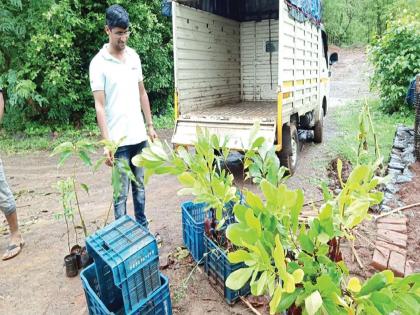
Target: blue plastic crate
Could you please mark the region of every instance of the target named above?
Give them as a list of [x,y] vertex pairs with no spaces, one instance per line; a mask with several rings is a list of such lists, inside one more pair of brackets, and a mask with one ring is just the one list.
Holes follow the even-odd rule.
[[229,275],[233,272],[241,268],[246,267],[245,263],[232,264],[229,262],[226,253],[218,246],[208,237],[204,234],[205,259],[205,263],[204,268],[206,273],[216,284],[216,288],[219,288],[220,293],[224,295],[226,302],[230,305],[234,303],[242,296],[247,296],[250,292],[250,288],[249,283],[239,290],[235,291],[228,288],[225,283]]
[[183,241],[185,245],[188,249],[196,262],[201,263],[203,262],[202,259],[204,251],[204,244],[203,240],[204,230],[204,222],[206,213],[204,210],[206,206],[206,203],[200,203],[186,202],[181,205],[182,211]]
[[[93,264],[85,268],[81,273],[81,278],[85,293],[89,315],[121,315],[126,314],[122,300],[120,298],[120,304],[114,306],[114,310],[109,309],[101,299],[100,300],[99,286],[97,278],[95,264]],[[160,287],[145,301],[133,311],[127,314],[132,315],[172,315],[172,309],[169,291],[168,279],[160,273]],[[118,288],[114,287],[115,295],[119,294],[121,298],[121,292]]]
[[99,298],[99,285],[96,273],[96,267],[94,263],[82,270],[80,274],[86,298],[87,306],[90,315],[97,315],[124,314],[124,311],[122,299],[121,290],[115,286],[109,289],[113,291],[113,294],[116,298],[115,302],[111,306],[107,303]]
[[[86,245],[89,253],[94,259],[99,286],[100,295],[107,307],[114,309],[114,305],[119,304],[120,296],[122,296],[126,313],[128,313],[144,301],[153,292],[160,286],[159,275],[159,261],[157,244],[155,238],[143,227],[134,220],[128,216],[124,216],[90,236],[86,240]],[[121,289],[121,293],[116,294],[112,287],[116,286]]]
[[161,285],[159,289],[154,292],[142,306],[133,311],[130,315],[172,315],[172,308],[170,296],[169,285],[168,279],[160,273],[160,281]]
[[[185,202],[181,205],[182,213],[183,237],[183,241],[185,245],[190,252],[192,256],[197,263],[203,263],[204,243],[203,239],[204,231],[204,222],[206,217],[212,217],[212,211],[205,211],[207,204],[203,202],[201,203]],[[230,200],[225,206],[224,215],[226,219],[226,223],[229,224],[235,222],[235,219],[233,213],[234,202]],[[240,199],[240,203],[244,203],[244,198],[242,194],[238,193]]]

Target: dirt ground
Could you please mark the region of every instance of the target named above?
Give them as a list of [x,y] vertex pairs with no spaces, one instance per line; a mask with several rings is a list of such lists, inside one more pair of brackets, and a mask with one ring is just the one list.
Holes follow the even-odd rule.
[[[30,154],[2,155],[6,173],[9,183],[16,196],[20,226],[26,242],[23,252],[17,258],[4,262],[0,262],[0,314],[87,314],[85,298],[79,277],[66,278],[64,273],[63,258],[68,251],[64,222],[56,219],[53,215],[60,210],[58,191],[53,187],[57,181],[70,175],[72,171],[70,165],[57,170],[57,159],[49,157],[49,152],[39,152]],[[335,156],[328,148],[328,143],[337,136],[336,128],[328,113],[339,110],[347,101],[357,99],[369,94],[367,80],[369,71],[363,49],[339,49],[339,62],[332,71],[330,104],[324,126],[325,140],[323,144],[317,145],[310,143],[304,144],[297,172],[289,181],[290,188],[302,188],[305,192],[306,201],[317,201],[322,196],[316,187],[319,179],[326,179],[325,165]],[[188,277],[192,269],[191,265],[184,262],[175,264],[164,270],[164,274],[169,277],[174,314],[252,314],[244,303],[238,303],[233,307],[229,307],[218,293],[212,288],[201,270],[196,268],[183,292],[182,282]],[[160,251],[161,265],[166,263],[168,254],[175,251],[177,247],[182,246],[181,203],[190,198],[177,196],[177,190],[181,187],[173,176],[153,177],[146,189],[146,214],[151,221],[150,225],[152,232],[159,232],[163,240],[163,245]],[[86,219],[89,231],[94,231],[102,225],[111,199],[110,170],[105,168],[94,174],[80,165],[77,169],[78,180],[90,186],[90,194],[81,195],[81,207]],[[0,253],[6,249],[8,240],[6,224],[3,220],[0,224]],[[161,138],[170,139],[171,130],[160,131]],[[132,200],[128,203],[129,214],[132,214]]]

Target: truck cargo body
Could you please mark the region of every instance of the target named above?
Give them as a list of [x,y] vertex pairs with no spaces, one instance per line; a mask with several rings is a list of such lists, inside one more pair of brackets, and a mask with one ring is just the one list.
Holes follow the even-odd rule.
[[[174,2],[172,6],[175,79],[175,105],[176,125],[172,140],[175,145],[193,145],[196,138],[196,126],[204,127],[222,137],[228,137],[228,147],[237,150],[247,150],[248,144],[249,132],[255,122],[259,122],[260,126],[259,134],[265,137],[281,153],[285,146],[284,142],[290,142],[291,124],[300,128],[310,129],[320,122],[327,109],[329,84],[326,36],[321,27],[312,21],[298,21],[291,16],[290,7],[284,0],[273,2],[276,9],[259,14],[261,18],[232,19]],[[287,143],[287,150],[291,150],[291,144]]]

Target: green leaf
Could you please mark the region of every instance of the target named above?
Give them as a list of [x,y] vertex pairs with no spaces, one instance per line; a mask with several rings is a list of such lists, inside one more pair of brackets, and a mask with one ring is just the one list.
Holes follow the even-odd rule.
[[280,284],[278,284],[275,290],[271,300],[269,304],[270,306],[270,315],[274,315],[276,312],[279,306],[282,296],[282,288]]
[[289,273],[285,273],[283,278],[284,284],[284,288],[287,293],[291,293],[294,292],[295,288],[295,281],[294,277],[290,274]]
[[231,289],[234,290],[238,290],[242,288],[247,282],[250,278],[253,272],[254,272],[254,268],[253,267],[250,267],[246,268],[242,268],[237,270],[230,274],[226,280],[226,286]]
[[267,180],[263,179],[260,184],[261,189],[266,199],[267,200],[276,201],[278,192],[275,186],[274,186],[270,183]]
[[275,265],[278,270],[281,277],[284,278],[286,277],[286,266],[285,261],[284,250],[280,240],[278,233],[275,238],[275,243],[276,245],[274,250],[273,253]]
[[303,289],[301,288],[296,288],[296,289],[294,292],[290,293],[286,293],[282,295],[281,301],[277,309],[277,312],[281,312],[287,310],[295,301],[298,295],[302,293]]
[[295,283],[301,283],[303,279],[304,275],[304,273],[302,269],[295,269],[297,270],[293,271],[293,274],[292,274],[294,278]]
[[112,173],[111,182],[113,189],[113,195],[115,201],[118,198],[122,188],[122,185],[120,173],[118,171],[117,167],[114,166],[112,169]]
[[93,171],[96,172],[99,168],[106,160],[107,158],[105,157],[100,158],[98,161],[97,160],[93,168]]
[[322,298],[319,292],[320,291],[315,291],[305,299],[305,309],[308,314],[309,315],[314,315],[320,308],[323,302]]
[[51,155],[51,156],[62,153],[67,152],[72,152],[74,148],[73,143],[71,142],[64,142],[55,147]]
[[226,230],[226,235],[227,237],[234,245],[239,246],[243,246],[243,242],[245,241],[247,243],[251,244],[255,244],[257,240],[257,236],[253,230],[245,228],[241,225],[239,223],[235,223],[229,225]]
[[300,213],[301,213],[304,201],[304,195],[302,190],[299,189],[295,192],[297,192],[297,196],[295,205],[291,208],[290,217],[291,215],[292,232],[295,234],[298,228],[298,221]]
[[355,293],[360,292],[361,288],[360,282],[358,278],[354,277],[351,277],[347,285],[347,289]]
[[301,232],[299,235],[298,239],[303,250],[304,250],[309,253],[313,253],[314,249],[314,245],[313,243],[307,234],[302,233],[302,229]]
[[247,205],[251,208],[256,209],[263,209],[264,207],[264,205],[260,197],[250,191],[248,191],[245,193],[246,197],[245,200]]
[[251,208],[248,208],[246,213],[245,216],[246,221],[251,228],[256,232],[258,236],[261,236],[261,224],[259,220],[255,217]]
[[58,167],[61,167],[65,162],[68,158],[70,158],[73,153],[72,151],[65,151],[67,152],[62,152],[60,155],[58,163]]
[[233,252],[229,252],[227,256],[230,263],[234,264],[243,262],[247,261],[252,260],[252,257],[250,253],[244,250],[240,249]]
[[83,190],[89,195],[89,188],[87,184],[81,183],[80,185]]
[[266,271],[264,271],[261,275],[259,279],[257,281],[257,296],[263,295],[265,287],[268,285],[268,272]]
[[371,292],[379,290],[385,287],[387,280],[386,276],[382,273],[378,273],[374,275],[364,283],[360,291],[357,296],[363,296],[371,293]]
[[188,187],[193,187],[196,181],[193,176],[189,173],[187,172],[185,172],[178,176],[179,183],[180,182],[183,186]]
[[89,157],[87,152],[83,151],[79,151],[79,156],[83,163],[87,166],[92,166],[92,163],[90,157]]

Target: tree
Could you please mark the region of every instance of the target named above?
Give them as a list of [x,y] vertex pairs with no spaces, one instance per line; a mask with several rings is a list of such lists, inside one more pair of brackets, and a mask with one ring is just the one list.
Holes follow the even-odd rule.
[[[5,118],[4,124],[7,129],[24,129],[27,122],[34,121],[51,124],[79,124],[85,114],[93,112],[93,100],[89,86],[88,69],[90,61],[107,40],[103,30],[105,23],[104,17],[106,8],[114,1],[48,0],[39,1],[33,0],[7,0],[0,3],[0,30],[2,34],[0,45],[0,84],[6,89],[9,107],[9,113]],[[118,2],[127,9],[130,15],[132,32],[129,44],[141,55],[146,86],[151,100],[153,112],[157,114],[164,113],[170,104],[172,93],[172,52],[170,20],[160,15],[160,0],[141,1],[127,0]]]

